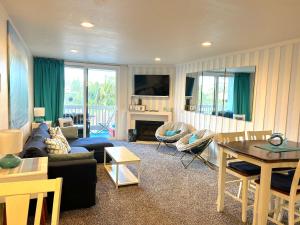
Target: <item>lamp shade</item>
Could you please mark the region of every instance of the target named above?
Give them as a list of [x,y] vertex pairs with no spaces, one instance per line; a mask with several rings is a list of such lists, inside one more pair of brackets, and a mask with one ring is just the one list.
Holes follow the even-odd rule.
[[0,130],[0,154],[15,154],[21,152],[21,151],[23,147],[23,133],[19,130],[13,129],[9,129],[11,130]]
[[35,108],[34,109],[34,117],[44,117],[45,115],[45,108],[41,107],[37,107]]

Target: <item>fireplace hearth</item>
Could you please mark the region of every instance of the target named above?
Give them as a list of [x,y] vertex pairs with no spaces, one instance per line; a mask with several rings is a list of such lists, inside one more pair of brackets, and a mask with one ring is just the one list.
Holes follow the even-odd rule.
[[135,122],[137,133],[137,140],[144,141],[156,141],[155,134],[156,130],[162,125],[165,123],[162,121],[148,121],[136,120]]

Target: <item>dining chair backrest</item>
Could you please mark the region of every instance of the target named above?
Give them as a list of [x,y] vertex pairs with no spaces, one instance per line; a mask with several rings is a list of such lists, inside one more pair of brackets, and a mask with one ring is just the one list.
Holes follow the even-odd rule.
[[296,201],[296,196],[300,189],[299,180],[300,182],[300,159],[297,166],[297,167],[294,174],[292,183],[290,193],[290,198],[295,201]]
[[222,143],[237,141],[244,141],[245,139],[245,132],[231,132],[229,133],[221,133],[217,135],[217,138],[218,142],[224,142]]
[[272,134],[272,130],[267,130],[265,131],[247,131],[247,134],[248,140],[267,140]]
[[6,208],[6,213],[7,225],[26,225],[28,218],[29,204],[31,197],[37,198],[36,210],[34,220],[34,225],[39,225],[41,220],[42,208],[43,204],[44,194],[50,192],[54,192],[53,205],[51,221],[51,225],[58,225],[59,221],[60,204],[61,194],[62,178],[57,178],[55,179],[43,180],[25,181],[17,182],[1,183],[0,188],[0,198],[4,200]]

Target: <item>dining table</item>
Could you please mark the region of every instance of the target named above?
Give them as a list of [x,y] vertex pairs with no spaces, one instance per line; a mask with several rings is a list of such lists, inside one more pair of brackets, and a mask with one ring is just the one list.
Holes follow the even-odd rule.
[[300,143],[289,141],[285,143],[286,149],[282,149],[279,151],[275,150],[271,151],[266,148],[261,147],[263,146],[267,146],[268,142],[264,140],[247,140],[243,141],[236,141],[224,143],[218,143],[219,147],[219,164],[218,185],[217,212],[223,212],[224,208],[225,176],[226,174],[227,160],[231,157],[257,165],[261,167],[259,196],[263,196],[258,199],[257,222],[255,225],[266,225],[268,216],[270,193],[272,169],[275,168],[295,168],[300,158]]

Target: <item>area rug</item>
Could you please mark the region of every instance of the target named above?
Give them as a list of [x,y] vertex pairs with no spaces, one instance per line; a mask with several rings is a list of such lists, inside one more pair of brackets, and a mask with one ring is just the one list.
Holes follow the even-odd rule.
[[[217,190],[217,171],[212,170],[197,160],[191,164],[188,169],[184,169],[180,161],[180,155],[173,156],[169,154],[176,150],[162,147],[156,152],[156,145],[150,144],[144,144],[130,143],[119,141],[115,141],[114,146],[125,146],[141,158],[142,162],[141,171],[141,184],[138,186],[129,186],[121,187],[117,190],[107,173],[104,170],[102,164],[98,164],[97,200],[95,206],[87,209],[74,210],[61,213],[60,224],[67,225],[141,225],[211,225],[236,225],[243,224],[241,221],[241,204],[229,198],[225,197],[225,209],[223,213],[218,213],[216,208]],[[249,215],[249,224],[251,224],[251,215]]]

